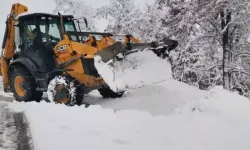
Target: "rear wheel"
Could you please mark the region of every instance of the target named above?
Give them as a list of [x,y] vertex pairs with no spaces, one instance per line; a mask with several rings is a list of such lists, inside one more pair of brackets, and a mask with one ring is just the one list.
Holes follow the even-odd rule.
[[68,106],[72,106],[77,105],[79,106],[82,105],[84,97],[84,92],[82,87],[81,86],[77,86],[79,85],[78,82],[69,77],[63,76],[56,76],[55,78],[50,81],[47,93],[48,93],[48,97],[50,101],[50,102],[54,102],[58,104],[64,104]]
[[35,80],[28,70],[25,68],[21,66],[18,66],[12,69],[10,73],[10,83],[12,91],[16,100],[22,102],[20,101],[29,102],[35,100],[35,101],[40,102],[40,101],[42,97],[42,93],[41,93],[36,90],[37,86]]
[[124,92],[114,92],[114,91],[109,88],[111,87],[105,87],[107,88],[103,88],[98,90],[100,94],[101,94],[103,98],[121,98],[123,96]]

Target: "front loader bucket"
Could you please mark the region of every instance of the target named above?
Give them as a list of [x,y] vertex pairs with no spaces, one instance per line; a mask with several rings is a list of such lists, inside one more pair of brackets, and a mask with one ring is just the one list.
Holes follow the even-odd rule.
[[125,45],[120,42],[116,42],[116,43],[99,51],[96,53],[94,54],[100,56],[103,62],[105,63],[114,58],[119,54],[127,55],[134,52],[138,51],[138,50],[147,48],[151,47],[151,43],[141,43],[131,44]]
[[173,40],[169,40],[169,39],[163,42],[159,43],[158,42],[146,43],[129,43],[126,45],[122,44],[121,42],[117,42],[114,44],[97,52],[98,53],[94,54],[100,56],[103,62],[105,63],[114,58],[119,54],[128,55],[135,52],[146,49],[150,49],[160,57],[167,57],[170,51],[174,49],[178,46],[178,42]]
[[100,56],[103,62],[105,63],[112,59],[119,54],[122,53],[122,54],[126,52],[126,49],[124,45],[120,42],[116,42],[116,43],[99,51],[94,55],[96,55]]

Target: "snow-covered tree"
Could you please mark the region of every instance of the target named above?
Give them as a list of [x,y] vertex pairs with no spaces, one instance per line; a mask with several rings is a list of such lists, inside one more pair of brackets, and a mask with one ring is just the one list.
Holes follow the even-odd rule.
[[235,78],[239,71],[239,65],[236,58],[240,59],[238,52],[245,50],[249,33],[249,0],[242,0],[238,1],[230,0],[223,0],[219,1],[215,0],[169,0],[165,1],[157,0],[155,4],[148,7],[148,14],[142,14],[147,16],[148,20],[147,29],[151,32],[143,31],[142,35],[151,34],[153,35],[145,37],[154,37],[159,40],[164,37],[167,37],[178,40],[179,46],[172,54],[173,74],[175,78],[193,85],[196,85],[203,89],[207,88],[214,85],[219,85],[223,84],[226,89],[232,89],[236,83]]
[[[249,4],[250,4],[249,0],[241,0],[237,1],[231,0],[223,0],[219,1],[213,0],[208,1],[199,1],[199,8],[197,20],[198,21],[203,23],[203,29],[213,29],[212,33],[217,36],[215,38],[219,41],[223,51],[222,67],[223,73],[223,84],[224,88],[228,89],[232,89],[235,83],[234,79],[235,75],[239,70],[236,63],[238,53],[242,53],[245,46],[244,45],[248,43],[246,36],[250,35],[249,34]],[[211,25],[207,24],[210,23]]]
[[141,11],[137,8],[135,7],[134,2],[133,0],[110,0],[110,4],[102,7],[103,8],[98,9],[97,17],[103,17],[109,20],[109,22],[108,26],[106,30],[107,32],[111,32],[115,34],[132,34],[136,36],[138,35],[137,32],[137,31],[141,31],[143,24],[140,23],[140,17],[142,16]]
[[[92,8],[92,6],[91,5],[87,5],[83,0],[54,0],[57,6],[53,12],[55,13],[60,12],[63,14],[69,14],[74,15],[74,17],[80,21],[81,28],[85,31],[96,31],[95,23],[94,18],[96,17],[94,17],[96,13],[96,9]],[[88,27],[87,29],[84,20],[84,18],[86,18],[88,22]]]

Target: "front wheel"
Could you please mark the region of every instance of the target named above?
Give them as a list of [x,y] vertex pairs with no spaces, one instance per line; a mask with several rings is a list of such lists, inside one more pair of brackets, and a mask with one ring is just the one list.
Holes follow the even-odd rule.
[[50,102],[54,102],[58,104],[64,104],[68,106],[72,106],[77,105],[79,106],[83,104],[82,103],[84,98],[84,92],[82,87],[80,86],[78,86],[77,82],[72,79],[72,78],[64,76],[56,76],[55,78],[50,81],[47,93]]

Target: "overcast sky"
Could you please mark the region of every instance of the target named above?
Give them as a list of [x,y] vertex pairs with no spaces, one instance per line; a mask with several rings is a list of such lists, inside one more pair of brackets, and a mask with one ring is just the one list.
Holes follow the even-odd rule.
[[[7,15],[10,13],[10,10],[13,3],[17,3],[18,2],[28,6],[30,12],[52,12],[55,7],[55,5],[53,2],[53,0],[1,0],[0,11],[0,43],[2,43],[2,38],[4,33],[5,27],[5,23]],[[91,4],[92,6],[97,8],[100,7],[109,3],[109,0],[82,0],[84,1],[88,4]],[[135,0],[135,4],[139,6],[140,6],[147,2],[147,3],[151,3],[155,0]],[[102,24],[102,21],[97,23],[100,28],[101,31],[103,27],[104,28],[105,25]]]

